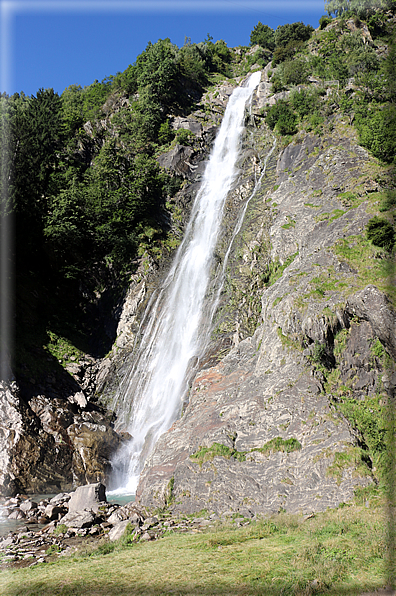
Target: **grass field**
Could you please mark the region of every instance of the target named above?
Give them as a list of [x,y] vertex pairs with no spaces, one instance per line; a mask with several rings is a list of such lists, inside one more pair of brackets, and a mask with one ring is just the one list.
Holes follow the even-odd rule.
[[230,522],[200,533],[190,534],[171,534],[153,542],[131,544],[127,536],[115,545],[103,542],[95,549],[30,568],[2,571],[0,577],[0,593],[5,596],[74,596],[165,595],[265,595],[272,596],[324,594],[351,596],[373,591],[392,583],[393,552],[394,540],[388,512],[377,495],[362,504],[354,503],[307,518],[283,514],[235,529]]

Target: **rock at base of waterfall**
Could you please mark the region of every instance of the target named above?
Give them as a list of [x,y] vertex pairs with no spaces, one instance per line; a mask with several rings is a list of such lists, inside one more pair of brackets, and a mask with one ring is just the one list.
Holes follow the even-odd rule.
[[110,541],[115,541],[119,539],[125,534],[127,527],[130,523],[129,520],[125,520],[118,523],[112,528],[108,534],[108,537]]
[[59,520],[59,524],[63,524],[70,528],[76,528],[80,529],[89,528],[95,523],[96,517],[95,513],[92,511],[69,511],[66,515]]
[[69,512],[83,511],[85,509],[97,509],[102,504],[107,502],[105,487],[101,482],[78,487],[72,496],[69,502]]
[[48,504],[45,509],[45,515],[50,521],[59,519],[59,516],[63,516],[67,513],[67,509],[65,507],[54,504]]

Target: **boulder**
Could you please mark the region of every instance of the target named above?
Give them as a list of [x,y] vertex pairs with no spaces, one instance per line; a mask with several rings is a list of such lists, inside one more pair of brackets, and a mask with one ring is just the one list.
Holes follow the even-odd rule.
[[116,524],[110,531],[108,535],[109,540],[111,541],[115,541],[121,538],[124,534],[129,523],[130,523],[127,519]]
[[101,483],[97,483],[93,484],[78,487],[72,496],[69,502],[69,512],[73,512],[82,511],[86,509],[90,509],[97,510],[100,505],[107,502],[106,497],[105,486]]
[[38,505],[36,502],[29,500],[25,500],[27,501],[22,502],[20,506],[20,509],[25,512],[29,512],[29,511],[37,509]]
[[68,527],[77,528],[81,529],[90,528],[94,524],[96,520],[96,516],[94,512],[86,510],[87,511],[73,511],[68,513],[60,519],[59,523],[64,524]]
[[103,481],[110,469],[110,459],[111,455],[118,447],[121,441],[120,437],[113,429],[109,421],[105,420],[95,412],[87,412],[80,417],[75,419],[75,423],[70,425],[67,430],[69,440],[72,444],[74,449],[72,462],[73,468],[74,483],[80,485]]
[[175,117],[172,124],[172,128],[175,130],[184,129],[189,130],[196,135],[200,135],[202,132],[202,127],[201,123],[197,120],[191,118],[179,117]]
[[25,513],[18,508],[16,509],[15,509],[9,514],[8,519],[19,520],[19,519],[23,519],[26,517]]
[[114,525],[118,525],[119,523],[128,519],[128,513],[121,508],[119,508],[110,515],[107,521],[112,524]]
[[65,493],[60,493],[51,498],[50,501],[51,504],[55,504],[64,503],[70,500],[71,496],[70,493],[67,493],[63,492]]
[[67,509],[64,507],[58,505],[52,504],[48,504],[45,509],[45,516],[50,520],[56,520],[61,516],[67,513]]

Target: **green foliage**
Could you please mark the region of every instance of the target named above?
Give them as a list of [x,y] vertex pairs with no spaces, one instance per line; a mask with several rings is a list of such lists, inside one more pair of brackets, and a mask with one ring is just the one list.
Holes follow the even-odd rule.
[[376,478],[385,480],[388,470],[389,461],[388,458],[388,451],[390,438],[385,408],[380,405],[378,397],[367,397],[363,400],[357,400],[343,395],[341,399],[337,404],[337,409],[348,419],[351,424],[359,433],[363,445],[365,445],[367,455],[370,455],[374,463],[379,469]]
[[299,41],[291,41],[285,46],[277,46],[274,51],[273,56],[272,65],[274,66],[283,62],[287,60],[291,60],[299,49],[302,49],[303,42]]
[[149,90],[147,94],[155,97],[158,102],[163,103],[168,103],[176,100],[177,86],[176,88],[177,77],[179,70],[176,61],[177,48],[171,42],[169,38],[163,40],[159,40],[154,44],[149,42],[144,52],[138,56],[135,65],[135,73],[137,89],[140,91],[145,88]]
[[198,45],[189,42],[182,47],[178,54],[177,61],[181,71],[190,81],[200,84],[205,84],[207,80],[208,71],[204,52],[202,50]]
[[253,46],[257,44],[264,48],[271,50],[273,50],[275,46],[275,39],[274,30],[267,25],[263,24],[259,21],[252,31],[250,37],[250,45]]
[[296,125],[297,123],[297,117],[293,110],[290,106],[289,103],[283,100],[278,100],[275,104],[268,109],[266,116],[266,122],[270,129],[275,130],[282,135],[294,135],[297,131]]
[[247,62],[247,66],[250,67],[253,65],[257,64],[263,68],[267,65],[269,61],[268,53],[269,52],[260,47],[254,54],[250,54],[248,57]]
[[52,544],[51,546],[46,549],[45,553],[47,556],[51,556],[51,555],[60,553],[61,551],[61,550],[60,546],[56,544]]
[[176,142],[177,143],[181,145],[187,146],[192,145],[195,135],[191,131],[187,129],[182,128],[178,130],[177,130],[175,138]]
[[371,346],[371,354],[375,357],[381,359],[384,357],[385,353],[386,353],[382,344],[378,338],[376,338],[376,339]]
[[54,530],[53,534],[54,533],[56,535],[63,534],[67,532],[68,528],[65,524],[58,524]]
[[381,201],[380,208],[379,207],[380,212],[385,212],[389,210],[391,210],[396,207],[396,190],[387,190]]
[[367,238],[376,246],[386,249],[387,251],[391,251],[395,242],[396,238],[395,231],[393,225],[389,221],[378,216],[374,216],[367,224],[366,229]]
[[284,85],[288,86],[291,85],[298,85],[307,82],[307,74],[308,76],[307,64],[305,61],[297,59],[284,61],[282,67],[282,78]]
[[326,355],[326,348],[325,344],[322,344],[317,341],[315,341],[314,346],[312,352],[312,361],[315,363],[321,363],[325,357]]
[[320,30],[323,30],[328,24],[332,22],[332,18],[329,16],[325,16],[324,14],[319,20]]
[[377,157],[385,162],[390,163],[395,160],[396,148],[396,105],[388,104],[381,109],[372,110],[367,113],[366,118],[359,117],[356,124],[358,129],[360,143],[369,150]]
[[329,15],[333,14],[338,17],[344,15],[356,15],[362,18],[366,17],[379,9],[386,9],[388,3],[383,0],[327,0],[325,3],[325,8]]
[[396,103],[396,34],[393,32],[393,36],[390,41],[389,45],[388,54],[385,60],[383,71],[384,76],[386,83],[386,99],[390,101],[394,104]]
[[295,90],[291,92],[290,99],[290,103],[294,110],[295,110],[301,119],[313,113],[319,106],[319,95],[317,91],[308,89],[304,89],[300,90]]
[[379,64],[379,60],[374,49],[365,43],[362,35],[359,31],[341,36],[341,48],[345,51],[346,55],[345,57],[348,68],[348,76],[354,76],[364,73],[374,72],[378,70]]
[[175,131],[171,128],[170,124],[169,119],[168,119],[159,126],[158,139],[159,145],[163,145],[167,144],[171,142],[175,135]]
[[283,90],[285,89],[283,82],[280,72],[276,71],[272,76],[271,81],[272,85],[271,90],[272,93],[278,93]]
[[284,47],[291,42],[293,43],[298,42],[303,42],[308,40],[314,30],[311,25],[306,25],[302,22],[294,22],[296,23],[282,25],[278,26],[274,33],[276,47],[282,46]]
[[266,273],[264,275],[263,279],[263,283],[268,287],[272,285],[282,276],[284,271],[294,260],[298,254],[297,252],[291,255],[285,260],[283,264],[280,263],[279,259],[272,261],[267,267]]
[[343,478],[344,472],[350,468],[354,468],[354,474],[364,477],[371,475],[370,467],[371,463],[366,451],[358,447],[353,447],[351,446],[344,451],[334,453],[334,459],[331,465],[327,468],[326,475],[336,478],[338,484],[340,484]]
[[82,88],[78,85],[71,85],[63,91],[61,96],[62,104],[62,115],[64,123],[66,137],[68,138],[72,137],[75,133],[84,123],[84,115],[83,111],[84,95]]
[[117,546],[115,542],[104,542],[99,545],[97,549],[96,549],[92,552],[92,556],[99,555],[99,556],[108,554],[113,553],[116,547]]
[[191,455],[190,454],[190,458],[201,466],[208,461],[212,461],[214,458],[219,456],[228,459],[232,457],[240,461],[245,461],[246,457],[246,452],[239,452],[234,449],[221,444],[214,442],[211,447],[200,447],[198,451]]
[[[47,344],[46,349],[57,361],[61,360],[66,363],[76,361],[84,354],[76,348],[68,339],[61,336],[57,334],[50,330],[47,330],[48,340]],[[57,525],[57,529],[64,525],[65,524]],[[58,530],[61,532],[63,530]]]
[[[105,80],[100,83],[99,81],[95,80],[95,82],[89,86],[84,88],[82,95],[82,116],[84,123],[88,120],[94,120],[100,117],[102,107],[111,91],[111,80]],[[72,113],[76,116],[74,110],[76,109],[78,101],[76,95],[72,104],[74,109]],[[71,92],[75,95],[79,88],[75,86]]]

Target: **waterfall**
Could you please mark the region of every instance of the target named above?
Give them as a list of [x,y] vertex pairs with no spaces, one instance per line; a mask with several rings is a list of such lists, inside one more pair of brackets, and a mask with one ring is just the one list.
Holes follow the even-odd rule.
[[[111,484],[118,487],[112,492],[134,494],[143,465],[158,439],[180,415],[183,400],[188,388],[188,374],[192,365],[201,353],[209,334],[201,329],[205,298],[208,288],[213,255],[220,231],[225,201],[237,174],[236,163],[239,155],[244,122],[245,107],[260,81],[261,73],[257,72],[250,76],[245,86],[235,89],[230,98],[198,193],[195,200],[189,223],[170,270],[158,294],[152,298],[146,311],[145,320],[146,326],[140,346],[129,373],[125,376],[115,397],[113,407],[133,438],[115,456],[112,463],[114,472]],[[214,314],[213,304],[209,311]],[[220,293],[216,292],[215,303]]]

